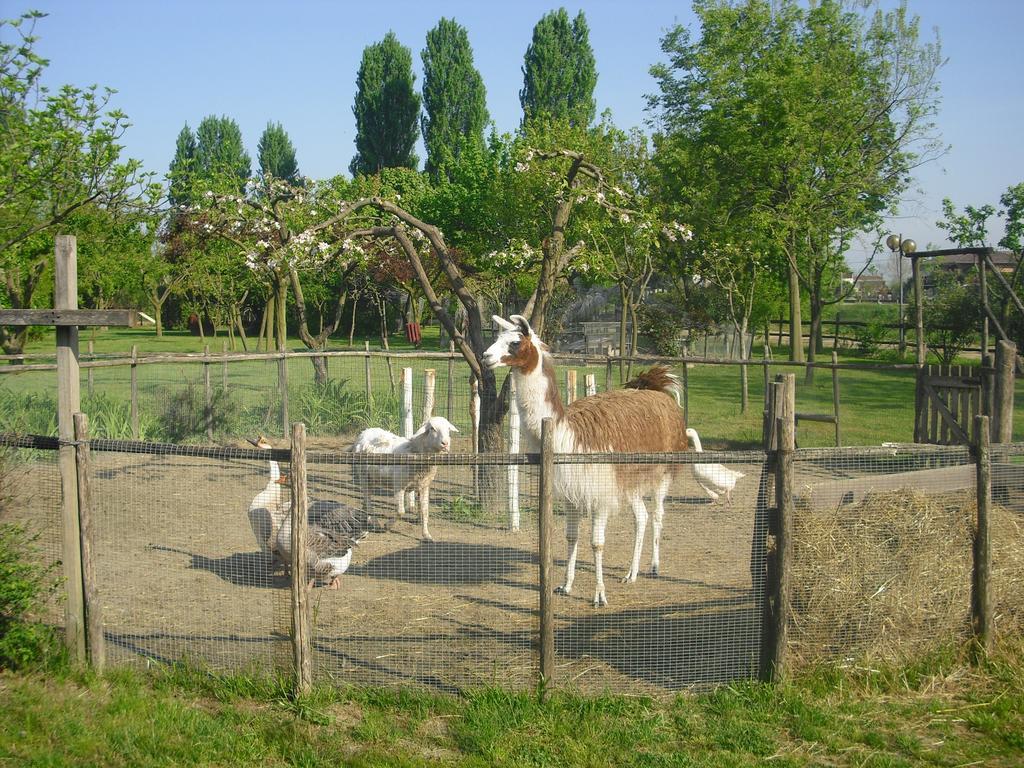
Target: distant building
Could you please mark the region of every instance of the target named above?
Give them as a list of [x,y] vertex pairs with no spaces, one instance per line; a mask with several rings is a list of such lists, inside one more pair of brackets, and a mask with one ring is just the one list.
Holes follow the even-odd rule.
[[858,301],[889,302],[894,300],[893,293],[881,275],[864,273],[858,277],[848,274],[842,278],[842,291],[846,292],[852,284],[853,289],[847,300]]
[[[972,254],[960,254],[958,255],[938,256],[934,258],[935,267],[942,270],[956,273],[963,278],[971,272],[976,265],[976,256]],[[1001,250],[992,252],[991,259],[996,269],[1004,274],[1011,274],[1016,269],[1018,262],[1017,256],[1011,251]]]

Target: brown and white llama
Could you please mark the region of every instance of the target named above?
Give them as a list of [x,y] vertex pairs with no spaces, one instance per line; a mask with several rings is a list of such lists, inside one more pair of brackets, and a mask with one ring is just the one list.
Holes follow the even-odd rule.
[[[683,451],[687,449],[686,426],[678,402],[679,381],[663,367],[655,367],[638,376],[623,389],[600,393],[563,405],[547,346],[538,338],[524,317],[513,314],[509,320],[493,316],[502,331],[485,353],[482,361],[492,369],[508,365],[516,387],[516,398],[523,426],[525,452],[539,451],[542,419],[552,417],[554,424],[554,452],[562,453],[641,452]],[[622,582],[636,582],[648,517],[644,496],[653,497],[651,573],[658,575],[660,538],[664,514],[664,499],[678,468],[661,464],[594,464],[556,464],[555,492],[570,504],[566,519],[567,564],[564,584],[555,591],[569,595],[574,582],[580,517],[591,514],[592,542],[596,580],[594,606],[607,605],[603,574],[603,554],[607,519],[626,501],[632,509],[635,522],[635,537],[631,565]]]

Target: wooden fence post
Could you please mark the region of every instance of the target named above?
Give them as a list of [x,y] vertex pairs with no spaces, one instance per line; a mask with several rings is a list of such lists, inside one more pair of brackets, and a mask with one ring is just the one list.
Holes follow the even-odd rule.
[[401,420],[403,437],[410,438],[414,434],[413,413],[412,368],[405,367],[400,370],[400,377],[402,397],[400,407],[400,416]]
[[[479,382],[474,375],[470,382],[471,389],[470,404],[471,430],[472,454],[479,454],[480,420],[481,400],[479,392]],[[474,465],[472,471],[474,496],[478,501],[483,502],[481,478],[481,469],[480,465]]]
[[203,373],[204,389],[204,419],[206,436],[208,441],[212,442],[213,438],[213,402],[211,378],[209,345],[204,345],[204,352]]
[[[411,367],[403,367],[400,371],[401,394],[400,413],[403,437],[411,438],[415,430],[413,415],[413,373]],[[406,510],[415,510],[415,491],[405,491],[405,498]]]
[[686,360],[688,350],[684,347],[682,356],[684,358],[682,366],[682,387],[683,391],[682,396],[682,405],[684,413],[684,423],[689,424],[688,411],[688,393],[689,389],[688,374],[689,364]]
[[281,399],[281,413],[282,429],[285,434],[288,434],[290,421],[289,420],[288,382],[287,365],[287,353],[284,351],[280,351],[278,361],[278,383]]
[[565,405],[569,405],[576,399],[577,391],[577,373],[575,369],[570,368],[566,370],[566,382]]
[[365,355],[364,359],[365,375],[365,385],[366,399],[368,404],[372,403],[371,365],[371,361],[369,345],[368,339],[365,343]]
[[549,417],[541,421],[541,459],[539,477],[539,559],[540,665],[540,692],[543,697],[554,683],[554,613],[552,601],[553,589],[552,581],[553,571],[552,545],[553,511],[554,447],[553,443],[554,425],[553,420]]
[[424,369],[423,403],[422,401],[422,418],[421,423],[432,417],[435,401],[436,369]]
[[305,425],[300,422],[291,426],[291,548],[291,574],[292,636],[296,691],[299,695],[308,693],[312,685],[312,639],[309,588],[307,578],[307,512],[308,504]]
[[130,415],[132,434],[133,439],[137,440],[140,439],[139,415],[139,399],[137,373],[137,346],[133,344],[131,348],[130,383]]
[[834,416],[835,418],[835,435],[836,447],[841,447],[840,407],[840,398],[839,375],[837,352],[833,349],[832,354],[832,375]]
[[[56,359],[58,382],[58,435],[60,442],[58,457],[62,491],[62,559],[66,593],[65,612],[65,641],[73,661],[82,662],[86,660],[85,624],[81,553],[81,536],[78,503],[78,484],[75,458],[73,413],[80,412],[80,376],[78,327],[57,325],[56,330]],[[54,309],[74,310],[78,308],[77,283],[77,244],[74,236],[58,235],[55,246],[55,276]]]
[[589,397],[596,394],[596,380],[594,374],[585,374],[585,396]]
[[991,546],[990,529],[990,516],[992,501],[992,486],[989,417],[978,414],[975,418],[975,447],[977,474],[977,508],[976,527],[973,546],[972,595],[971,608],[973,639],[976,655],[986,654],[990,649],[993,632],[993,621],[990,599]]
[[[92,398],[94,393],[94,374],[93,370],[90,366],[87,370],[87,393],[90,398]],[[87,343],[87,354],[90,362],[95,359],[94,348],[94,342],[90,339]]]
[[919,368],[925,365],[926,351],[923,324],[923,281],[918,257],[912,254],[911,257],[915,302],[916,361]]
[[611,389],[612,367],[612,349],[611,345],[606,345],[605,377],[605,391],[609,391]]
[[454,362],[455,348],[454,341],[450,341],[449,346],[447,389],[446,418],[450,421],[452,420],[453,404],[453,390],[454,368]]
[[226,392],[228,388],[228,362],[226,358],[228,351],[228,341],[224,340],[222,343],[222,392]]
[[1016,345],[1010,341],[1001,340],[996,344],[995,365],[995,377],[993,397],[993,431],[992,442],[999,443],[1009,443],[1012,439],[1012,429],[1014,397],[1014,372],[1016,357]]
[[779,681],[785,677],[788,608],[790,603],[790,585],[793,503],[793,456],[795,449],[795,374],[784,374],[777,396],[776,407],[778,445],[775,462],[775,483],[776,509],[773,523],[769,523],[769,530],[774,536],[774,550],[769,560],[765,598],[766,615],[764,646],[767,668],[763,670],[768,680]]
[[101,601],[98,593],[93,558],[94,524],[90,500],[90,463],[88,417],[82,413],[75,413],[74,417],[78,502],[80,525],[80,544],[82,567],[83,604],[86,632],[86,647],[89,663],[98,672],[102,672],[105,665],[105,651]]

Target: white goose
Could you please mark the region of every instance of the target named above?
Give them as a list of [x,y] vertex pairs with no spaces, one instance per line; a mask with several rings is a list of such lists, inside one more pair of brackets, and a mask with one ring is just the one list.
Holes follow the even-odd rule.
[[[724,494],[727,502],[731,505],[731,493],[738,480],[745,477],[744,473],[729,468],[719,463],[713,464],[692,464],[694,479],[713,501],[718,500],[720,495]],[[702,447],[699,435],[695,429],[687,428],[686,435],[692,441],[694,449],[697,453],[702,453]]]
[[[248,510],[248,516],[252,530],[261,551],[274,554],[273,544],[284,521],[289,516],[290,500],[290,488],[283,482],[278,461],[269,460],[269,479],[264,489],[253,498]],[[256,440],[246,439],[254,446],[268,451],[272,446],[262,434]]]

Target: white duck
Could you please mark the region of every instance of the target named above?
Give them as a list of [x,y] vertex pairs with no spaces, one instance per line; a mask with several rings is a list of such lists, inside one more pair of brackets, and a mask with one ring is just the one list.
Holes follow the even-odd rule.
[[[720,495],[724,494],[727,502],[731,505],[731,493],[738,480],[744,477],[744,473],[729,468],[719,463],[713,464],[692,464],[694,479],[713,501],[718,500]],[[696,429],[688,428],[686,432],[687,437],[691,440],[695,451],[701,453],[703,448]]]
[[[290,490],[282,476],[278,462],[270,459],[269,464],[269,479],[264,489],[254,497],[249,506],[248,513],[250,524],[258,545],[263,552],[274,554],[273,543],[284,521],[289,516],[290,500]],[[250,443],[256,447],[267,450],[272,449],[271,443],[261,434],[256,440],[248,439]]]

